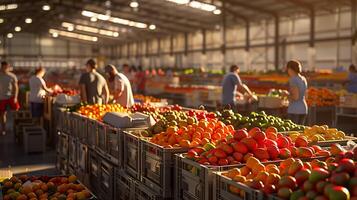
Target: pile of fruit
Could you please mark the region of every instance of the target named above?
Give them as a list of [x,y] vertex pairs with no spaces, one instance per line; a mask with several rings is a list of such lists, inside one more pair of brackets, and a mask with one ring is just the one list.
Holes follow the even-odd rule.
[[332,91],[332,90],[325,88],[317,89],[319,88],[309,88],[307,92],[307,98],[306,100],[308,105],[311,106],[335,106],[339,105],[339,95]]
[[345,133],[342,131],[340,131],[335,128],[329,128],[329,127],[325,125],[323,126],[319,126],[315,125],[311,127],[306,127],[304,131],[301,133],[293,131],[288,133],[290,138],[294,141],[298,136],[304,136],[310,142],[328,141],[331,140],[344,140],[345,138]]
[[58,200],[62,199],[69,200],[83,200],[90,199],[92,195],[84,186],[78,183],[76,176],[72,175],[68,177],[63,176],[59,177],[55,177],[51,178],[46,176],[36,177],[29,177],[25,175],[18,177],[14,176],[9,179],[5,179],[2,183],[2,188],[3,200],[48,200],[46,199],[54,200]]
[[180,109],[175,109],[175,107],[163,107],[165,108],[161,108],[154,112],[150,112],[146,113],[153,116],[153,117],[156,121],[155,125],[152,126],[142,133],[143,136],[150,137],[156,134],[164,132],[169,128],[167,127],[186,127],[189,125],[197,124],[199,122],[197,121],[215,119],[215,114],[200,110],[196,110],[184,111]]
[[270,127],[264,132],[257,128],[252,128],[249,132],[245,129],[238,130],[228,139],[223,139],[214,145],[210,143],[205,144],[204,147],[197,147],[189,150],[186,157],[204,165],[226,165],[246,163],[249,158],[254,156],[257,159],[263,162],[268,161],[287,159],[292,157],[301,158],[308,158],[320,156],[330,156],[330,151],[324,150],[317,146],[308,147],[308,142],[302,137],[298,137],[294,142],[288,137],[276,132],[276,128]]
[[279,132],[292,131],[301,131],[305,129],[305,126],[295,124],[290,120],[286,120],[270,115],[266,115],[264,111],[260,112],[253,112],[248,116],[243,116],[238,113],[235,113],[231,110],[224,110],[220,112],[218,111],[217,110],[216,114],[220,120],[226,124],[231,125],[233,125],[236,130],[243,128],[251,129],[255,127],[258,127],[264,130],[269,127],[275,127],[277,128]]
[[108,112],[129,112],[119,104],[104,104],[106,105],[100,104],[95,104],[93,105],[84,105],[80,107],[77,111],[79,113],[89,118],[97,120],[102,121],[103,116]]
[[[258,160],[252,157],[247,160],[246,166],[239,168],[234,168],[221,174],[239,183],[244,184],[254,189],[261,190],[266,195],[275,195],[282,199],[298,200],[298,199],[339,200],[357,199],[357,166],[354,160],[357,155],[355,151],[338,151],[339,147],[334,147],[338,150],[334,153],[338,153],[335,158],[331,157],[323,161],[315,159],[309,162],[303,162],[298,159],[290,158],[283,161],[278,164],[272,164],[264,165]],[[233,185],[229,185],[229,191],[235,194],[244,197],[244,191]]]
[[144,103],[155,102],[161,102],[161,100],[157,98],[150,96],[146,96],[138,94],[136,94],[135,96],[134,94],[134,99],[137,101]]
[[225,124],[219,121],[215,120],[205,121],[207,120],[200,120],[197,125],[191,120],[187,126],[181,126],[179,129],[175,126],[171,126],[164,132],[155,135],[149,140],[154,143],[162,146],[166,148],[178,147],[191,148],[201,146],[207,146],[215,144],[219,141],[234,133],[233,126],[229,125],[225,125]]

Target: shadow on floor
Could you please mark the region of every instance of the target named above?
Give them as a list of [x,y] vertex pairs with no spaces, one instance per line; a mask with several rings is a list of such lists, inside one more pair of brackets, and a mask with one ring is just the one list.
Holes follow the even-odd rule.
[[[55,168],[56,157],[56,153],[54,149],[49,149],[44,153],[37,153],[25,154],[24,150],[22,145],[17,144],[15,141],[15,136],[13,131],[8,131],[6,135],[0,135],[0,170],[4,170],[8,169],[12,171],[13,174],[18,174],[27,173],[27,172],[31,175],[54,175],[59,174]],[[44,174],[48,172],[50,174]],[[11,127],[11,124],[8,125]]]

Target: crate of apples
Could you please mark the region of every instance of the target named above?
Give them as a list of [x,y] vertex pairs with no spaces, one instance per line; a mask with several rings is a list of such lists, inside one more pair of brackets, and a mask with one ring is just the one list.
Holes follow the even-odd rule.
[[2,189],[3,200],[48,200],[46,199],[55,200],[83,200],[96,199],[94,195],[81,184],[77,181],[77,177],[73,175],[69,176],[61,176],[55,177],[41,176],[39,177],[22,175],[18,177],[14,176],[9,179],[6,179],[1,183]]
[[308,147],[308,141],[303,137],[296,139],[294,143],[290,138],[279,133],[277,133],[277,129],[273,127],[268,127],[265,132],[261,131],[260,128],[254,128],[249,131],[242,129],[236,131],[225,139],[222,139],[215,144],[207,143],[202,147],[197,147],[188,151],[186,158],[194,160],[204,165],[220,165],[218,166],[247,163],[248,158],[255,156],[254,157],[263,162],[286,159],[291,157],[304,158],[308,158],[322,156],[330,156],[330,151],[324,150],[317,146]]

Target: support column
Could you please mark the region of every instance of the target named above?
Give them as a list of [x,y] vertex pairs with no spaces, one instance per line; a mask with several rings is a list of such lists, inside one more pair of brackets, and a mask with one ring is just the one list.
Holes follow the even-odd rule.
[[184,36],[184,55],[187,56],[188,52],[188,33],[185,33]]
[[315,40],[315,11],[316,10],[312,9],[310,15],[310,38],[308,52],[308,68],[312,70],[315,70],[316,64],[316,57]]
[[149,53],[149,40],[146,40],[145,54],[145,57],[148,57]]
[[157,55],[157,59],[158,63],[157,66],[161,67],[162,59],[160,55],[161,51],[161,40],[159,37],[158,39],[157,43],[158,41]]
[[120,45],[119,48],[119,59],[123,58],[122,57],[122,49],[123,45]]
[[38,42],[39,53],[38,57],[39,65],[42,66],[42,52],[41,39],[41,35],[38,35],[39,43]]
[[127,43],[127,58],[130,59],[130,43]]
[[244,66],[245,70],[249,70],[251,67],[250,49],[250,22],[248,21],[246,21],[245,31],[246,31],[245,45],[244,60]]
[[357,46],[356,42],[357,36],[357,4],[356,0],[351,0],[351,26],[352,44],[351,59],[351,63],[356,64],[357,64]]
[[170,56],[173,56],[174,42],[174,38],[172,34],[170,37]]
[[202,29],[202,46],[201,61],[201,67],[207,68],[205,67],[207,67],[207,63],[206,48],[206,30],[204,29]]
[[225,69],[227,68],[226,53],[226,28],[227,30],[226,23],[226,12],[225,5],[226,7],[225,1],[222,1],[222,26],[221,30],[222,38],[222,46],[221,44],[222,59],[223,69]]
[[280,34],[279,21],[279,17],[277,16],[275,16],[275,31],[274,48],[275,55],[274,64],[275,70],[278,70],[280,67],[280,62],[279,57],[280,59],[279,52],[279,40]]

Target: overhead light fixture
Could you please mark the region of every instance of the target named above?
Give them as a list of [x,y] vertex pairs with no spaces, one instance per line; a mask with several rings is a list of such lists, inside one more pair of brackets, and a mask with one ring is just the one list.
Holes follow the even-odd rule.
[[17,26],[13,29],[17,32],[20,32],[21,31],[21,27],[19,26]]
[[96,17],[92,17],[91,16],[90,21],[95,22],[98,20]]
[[184,5],[197,9],[205,11],[212,12],[215,14],[217,13],[221,14],[221,12],[215,5],[198,1],[194,0],[190,1],[191,0],[165,0],[167,1],[182,5]]
[[100,20],[113,22],[114,23],[130,26],[143,29],[148,27],[148,25],[144,23],[140,22],[133,21],[116,17],[114,17],[93,12],[85,10],[83,10],[81,14],[84,16],[92,18],[94,17]]
[[0,11],[9,10],[17,9],[18,8],[18,4],[3,4],[1,5],[0,6]]
[[69,31],[73,31],[75,29],[73,28],[75,27],[71,26],[66,29]]
[[42,6],[42,10],[47,11],[49,11],[51,9],[50,5],[46,4]]
[[7,36],[7,38],[11,39],[12,37],[13,39],[13,34],[12,33],[8,33]]
[[119,35],[119,33],[118,32],[114,32],[113,35],[114,37],[118,37]]
[[32,23],[32,19],[30,18],[26,18],[25,21],[25,23],[29,24]]
[[53,35],[56,33],[57,33],[59,37],[60,36],[68,37],[77,39],[89,41],[96,42],[98,41],[98,38],[96,37],[91,36],[87,35],[81,34],[70,32],[53,29],[51,29],[50,28],[49,33]]
[[2,18],[0,18],[0,24],[4,22],[4,19]]
[[221,13],[221,10],[219,9],[217,9],[213,11],[213,14],[218,15],[222,14]]
[[177,4],[188,4],[190,1],[191,0],[166,0]]
[[212,12],[212,11],[216,10],[216,6],[214,5],[201,2],[197,1],[191,1],[189,4],[189,6],[195,8],[200,9],[206,11]]
[[52,37],[57,38],[58,37],[58,33],[57,32],[53,32],[52,35]]
[[134,1],[130,2],[130,7],[134,8],[138,8],[139,7],[139,3],[137,1]]
[[149,26],[150,31],[151,30],[155,30],[156,29],[156,25],[152,24],[150,25]]
[[119,35],[119,33],[115,31],[102,29],[97,28],[88,26],[80,25],[76,25],[72,23],[64,22],[62,23],[62,27],[67,28],[67,30],[71,29],[71,31],[76,30],[87,32],[94,33],[107,36],[114,37],[118,37]]

